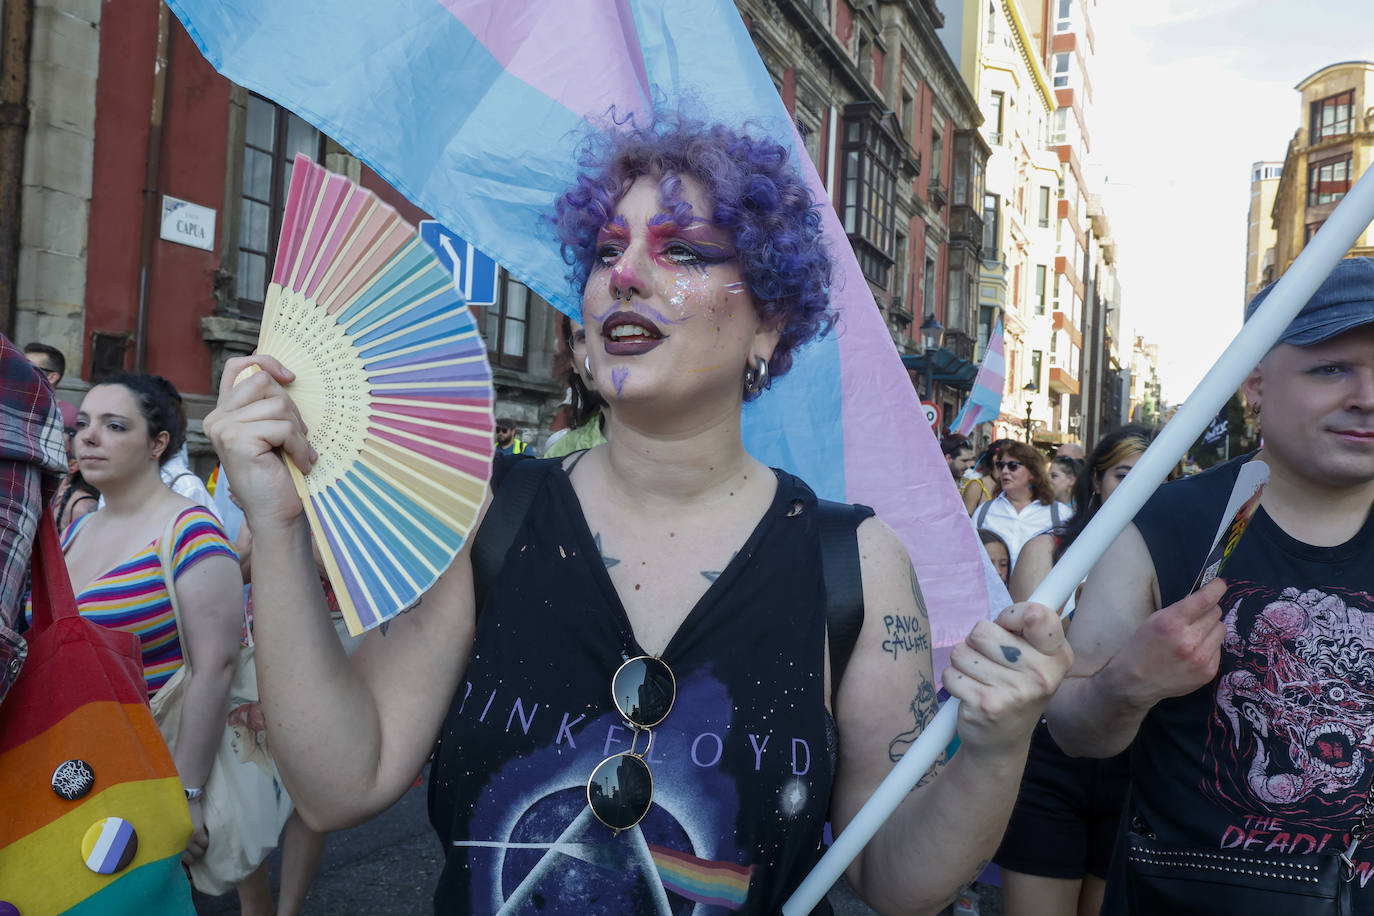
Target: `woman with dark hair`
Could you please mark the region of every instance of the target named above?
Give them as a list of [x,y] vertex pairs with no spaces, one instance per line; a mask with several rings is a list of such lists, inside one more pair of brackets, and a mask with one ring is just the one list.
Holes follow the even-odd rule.
[[[1068,757],[1058,748],[1043,721],[1035,731],[1017,805],[995,861],[1001,868],[1007,916],[1096,916],[1102,904],[1105,882],[1129,777],[1128,753],[1104,760]],[[1129,426],[1102,437],[1078,478],[1074,502],[1080,509],[1062,530],[1035,538],[1026,545],[1012,574],[1010,590],[1014,600],[1026,600],[1089,522],[1147,448],[1153,435],[1147,427]]]
[[[190,863],[204,854],[207,842],[199,794],[208,777],[224,726],[224,713],[244,621],[242,587],[237,558],[219,522],[208,511],[169,489],[162,481],[159,468],[184,442],[186,421],[173,385],[159,376],[120,374],[102,380],[87,392],[78,412],[73,446],[80,472],[106,498],[104,508],[78,519],[64,532],[62,543],[80,614],[106,626],[135,633],[141,641],[144,673],[150,698],[173,677],[188,652],[196,661],[187,681],[181,722],[173,757],[187,793],[194,831],[182,859]],[[166,581],[159,555],[159,541],[170,535],[172,582]],[[179,630],[170,596],[174,589],[185,630]]]
[[980,505],[993,499],[1001,492],[995,465],[996,461],[1002,449],[1014,440],[1000,439],[992,442],[979,458],[973,469],[973,473],[962,478],[960,485],[960,490],[965,508],[971,515]]
[[1015,568],[1021,550],[1031,538],[1057,527],[1072,515],[1072,509],[1057,503],[1049,479],[1045,456],[1030,444],[1011,441],[1002,447],[994,464],[1002,491],[991,501],[979,507],[974,513],[975,527],[993,531],[1002,537],[1011,553],[1011,564]]
[[[556,202],[556,228],[582,303],[592,384],[610,404],[607,444],[559,460],[503,463],[497,474],[540,471],[534,501],[478,607],[469,555],[463,552],[421,605],[367,636],[351,664],[332,635],[313,571],[303,510],[275,449],[308,468],[311,449],[289,403],[291,373],[267,357],[231,361],[208,427],[258,542],[258,668],[273,753],[302,814],[316,828],[339,828],[367,818],[402,795],[433,751],[429,816],[446,850],[436,912],[662,913],[696,911],[775,914],[813,864],[827,815],[841,830],[936,711],[928,624],[906,552],[890,528],[855,511],[866,614],[846,668],[829,671],[818,500],[799,479],[756,462],[742,446],[741,407],[789,370],[795,350],[829,327],[830,260],[821,242],[818,207],[781,145],[749,134],[670,120],[611,133],[583,158],[577,183]],[[848,871],[859,894],[886,912],[935,912],[977,871],[1001,832],[1031,731],[1068,661],[1057,621],[1047,609],[1024,605],[978,627],[953,653],[944,686],[961,699],[961,752],[944,767],[938,784],[912,792]],[[233,379],[250,364],[264,369],[234,386]]]
[[1077,508],[1074,499],[1074,492],[1077,481],[1082,472],[1085,462],[1081,459],[1065,456],[1057,456],[1050,462],[1049,477],[1055,500],[1072,508]]
[[979,537],[984,549],[998,574],[1004,584],[1008,583],[1011,573],[1011,567],[1010,552],[1004,539],[999,535],[987,529],[978,529]]
[[585,328],[564,314],[561,319],[564,340],[570,355],[569,366],[564,379],[568,394],[567,404],[569,408],[568,425],[560,433],[550,437],[544,455],[549,458],[560,457],[603,444],[606,440],[604,411],[608,408],[605,400],[589,386],[588,360]]

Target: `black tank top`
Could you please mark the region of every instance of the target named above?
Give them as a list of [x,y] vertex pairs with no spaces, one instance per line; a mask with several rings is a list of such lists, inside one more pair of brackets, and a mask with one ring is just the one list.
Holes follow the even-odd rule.
[[811,517],[816,498],[800,480],[780,470],[774,501],[743,547],[689,613],[661,656],[677,677],[677,703],[655,732],[650,762],[654,787],[654,806],[638,827],[613,836],[587,809],[586,783],[592,770],[608,755],[629,750],[631,733],[610,700],[610,679],[623,660],[641,653],[565,472],[548,473],[480,612],[472,658],[443,725],[431,772],[430,818],[443,843],[446,861],[436,894],[437,913],[699,914],[776,912],[816,859],[833,781],[835,735],[824,701],[825,606],[817,532]]
[[[1313,547],[1289,536],[1260,507],[1222,574],[1229,586],[1222,603],[1227,632],[1217,679],[1193,693],[1161,702],[1146,717],[1132,749],[1132,810],[1162,839],[1191,845],[1276,854],[1343,851],[1374,780],[1374,514],[1350,541],[1332,548]],[[1162,487],[1134,520],[1152,555],[1164,607],[1184,598],[1199,573],[1245,457]],[[1119,841],[1103,914],[1126,914],[1122,849]],[[1363,889],[1372,876],[1373,840],[1357,854],[1357,885]],[[1374,889],[1356,892],[1356,913],[1374,915]]]

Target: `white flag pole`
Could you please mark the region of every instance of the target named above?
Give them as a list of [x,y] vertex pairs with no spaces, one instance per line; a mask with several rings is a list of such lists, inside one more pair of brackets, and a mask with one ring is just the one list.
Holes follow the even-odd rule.
[[[1374,219],[1374,168],[1360,178],[1168,424],[1162,430],[1117,489],[1034,592],[1029,600],[1051,607],[1060,607],[1118,536],[1269,349]],[[949,744],[956,732],[958,701],[951,698],[929,724],[782,908],[784,916],[806,916],[816,905]]]

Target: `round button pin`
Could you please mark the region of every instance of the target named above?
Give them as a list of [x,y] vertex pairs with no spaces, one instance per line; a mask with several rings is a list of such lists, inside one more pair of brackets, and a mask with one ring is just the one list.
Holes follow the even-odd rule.
[[54,772],[51,779],[52,789],[58,796],[67,800],[76,800],[85,796],[94,785],[94,772],[88,763],[79,759],[70,759],[59,765]]
[[101,874],[113,874],[128,866],[135,856],[138,845],[137,833],[127,820],[117,817],[107,817],[98,821],[87,830],[81,843],[81,852],[85,865],[94,872]]

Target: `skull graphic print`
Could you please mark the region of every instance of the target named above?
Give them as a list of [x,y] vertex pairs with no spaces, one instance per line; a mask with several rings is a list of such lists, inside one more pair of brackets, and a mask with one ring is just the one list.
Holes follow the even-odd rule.
[[1374,760],[1374,604],[1366,593],[1340,594],[1313,589],[1285,588],[1277,595],[1234,583],[1226,598],[1221,673],[1217,681],[1215,713],[1209,727],[1205,768],[1216,780],[1202,789],[1224,807],[1235,812],[1266,810],[1312,826],[1343,827],[1361,806]]

